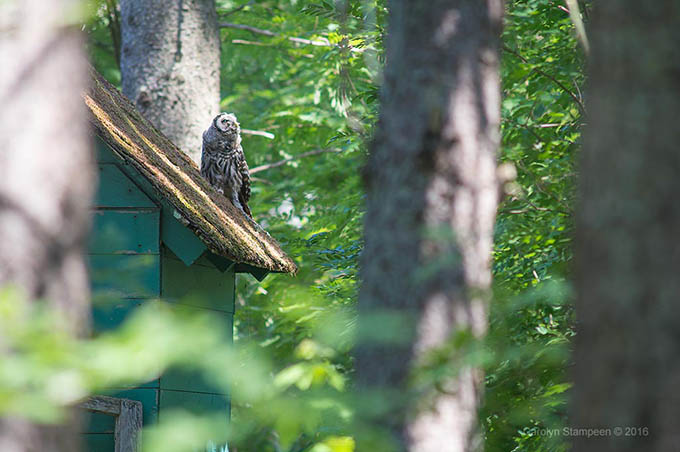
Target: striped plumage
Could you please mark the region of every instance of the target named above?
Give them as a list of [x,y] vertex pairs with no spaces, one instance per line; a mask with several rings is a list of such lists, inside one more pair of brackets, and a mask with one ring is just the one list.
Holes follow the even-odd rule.
[[214,118],[210,126],[203,134],[203,140],[201,164],[201,173],[211,185],[228,198],[237,207],[244,211],[248,216],[253,217],[247,204],[250,198],[250,176],[248,167],[241,144],[240,127],[234,114],[221,113]]

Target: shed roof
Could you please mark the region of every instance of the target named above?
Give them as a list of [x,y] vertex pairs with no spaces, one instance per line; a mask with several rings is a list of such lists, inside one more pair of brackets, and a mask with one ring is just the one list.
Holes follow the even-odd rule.
[[235,262],[270,271],[292,273],[297,271],[296,265],[282,250],[277,242],[264,230],[209,185],[201,175],[195,163],[173,143],[141,116],[132,103],[91,67],[91,88],[82,96],[91,113],[90,119],[98,134],[122,160],[130,164],[149,182],[158,193],[176,209],[175,216],[201,240],[211,252]]

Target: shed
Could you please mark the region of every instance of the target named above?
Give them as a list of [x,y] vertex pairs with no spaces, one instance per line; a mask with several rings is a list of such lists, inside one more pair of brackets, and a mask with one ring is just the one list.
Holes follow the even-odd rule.
[[[130,101],[92,68],[91,89],[83,95],[95,134],[99,180],[99,188],[93,208],[94,217],[93,232],[89,246],[89,258],[94,293],[104,290],[115,295],[114,303],[93,310],[94,329],[101,331],[116,327],[136,308],[151,300],[159,298],[171,302],[190,294],[189,309],[204,310],[219,318],[225,329],[231,331],[233,323],[236,273],[249,273],[260,280],[270,272],[296,273],[297,267],[270,235],[217,192],[202,178],[196,165],[169,140],[140,115]],[[217,410],[224,412],[226,424],[229,414],[229,395],[219,392],[198,379],[176,373],[168,373],[137,388],[123,388],[114,396],[140,401],[143,406],[143,421],[145,425],[155,422],[164,409],[174,407],[206,412]],[[114,451],[114,417],[93,413],[85,432],[88,451]]]

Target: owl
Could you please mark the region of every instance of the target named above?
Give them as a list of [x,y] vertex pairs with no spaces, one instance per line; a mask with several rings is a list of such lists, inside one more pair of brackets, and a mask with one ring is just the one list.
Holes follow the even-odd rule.
[[249,170],[241,144],[240,126],[235,115],[228,113],[221,113],[214,118],[210,126],[203,134],[201,165],[201,174],[212,186],[229,199],[236,207],[241,209],[248,216],[252,218],[250,210],[247,204],[251,195]]

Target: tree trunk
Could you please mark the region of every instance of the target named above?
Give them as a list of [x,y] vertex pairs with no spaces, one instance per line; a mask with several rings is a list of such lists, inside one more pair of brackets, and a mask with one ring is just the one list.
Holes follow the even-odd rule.
[[[380,121],[365,174],[368,193],[360,298],[360,318],[377,311],[394,311],[416,322],[399,333],[409,344],[362,344],[357,355],[358,381],[365,389],[402,388],[415,368],[430,363],[430,354],[450,346],[455,337],[482,338],[487,328],[487,301],[491,278],[490,268],[493,230],[497,205],[496,157],[500,139],[499,41],[503,8],[502,0],[404,0],[391,2],[387,55]],[[410,389],[411,401],[385,414],[380,421],[393,431],[404,449],[420,452],[468,451],[477,448],[477,411],[483,383],[481,369],[462,365],[461,350],[445,352],[449,368],[460,368],[428,386]]]
[[[87,65],[78,28],[66,24],[76,7],[76,1],[53,0],[47,8],[43,0],[11,0],[0,3],[0,59],[3,65],[0,80],[0,287],[9,284],[20,288],[30,300],[41,299],[64,314],[64,330],[73,335],[84,330],[89,312],[89,286],[84,258],[84,246],[89,224],[89,210],[92,203],[94,176],[85,108],[82,97],[87,78]],[[6,452],[78,450],[77,425],[42,426],[14,417],[0,418],[0,450]]]
[[200,161],[202,134],[219,110],[220,88],[220,39],[214,0],[120,0],[122,42],[121,57],[122,91],[136,106],[145,117],[174,142],[198,164]]
[[680,111],[680,5],[672,0],[645,2],[629,0],[595,2],[591,30],[591,55],[588,104],[589,120],[582,156],[580,190],[581,205],[577,220],[576,246],[577,332],[575,348],[573,427],[613,429],[601,437],[574,436],[575,451],[678,451],[680,410],[680,343],[678,339],[680,280],[678,273],[680,266],[680,205],[677,199],[680,188],[680,129],[677,124]]

